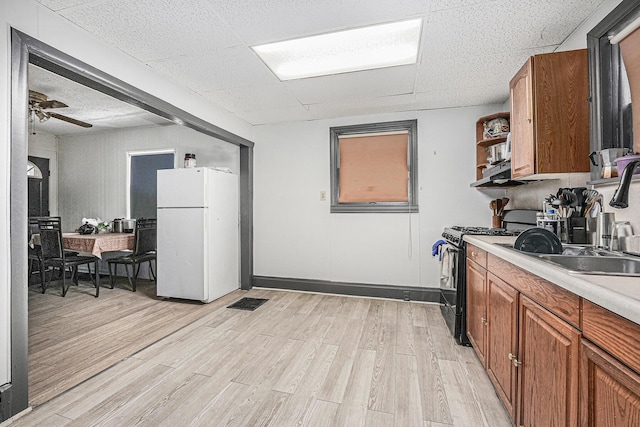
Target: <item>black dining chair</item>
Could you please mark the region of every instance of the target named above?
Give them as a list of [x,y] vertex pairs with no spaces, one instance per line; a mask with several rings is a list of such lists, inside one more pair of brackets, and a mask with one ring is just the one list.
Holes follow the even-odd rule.
[[[87,256],[71,253],[67,253],[63,248],[63,239],[62,234],[61,221],[59,217],[53,217],[38,220],[41,255],[41,267],[46,271],[49,267],[53,270],[58,269],[61,273],[63,283],[62,286],[62,297],[66,296],[67,291],[71,285],[67,286],[67,281],[66,274],[68,270],[71,274],[72,282],[78,286],[78,266],[86,264],[91,277],[91,263],[94,265],[95,273],[95,278],[91,278],[96,289],[95,297],[99,297],[100,280],[98,268],[98,264],[99,258],[95,256]],[[46,274],[44,274],[42,293],[45,293],[50,281],[46,281]]]
[[[136,219],[135,228],[134,247],[131,253],[119,257],[108,259],[110,282],[111,288],[113,290],[118,264],[123,264],[125,268],[128,280],[133,292],[136,292],[136,282],[139,272],[141,263],[149,262],[150,279],[156,280],[153,263],[157,261],[156,251],[157,233],[157,219]],[[131,274],[128,267],[131,266]]]
[[[44,275],[46,272],[44,266],[42,265],[41,246],[34,241],[33,236],[35,235],[39,235],[39,230],[38,221],[55,218],[60,219],[60,217],[28,217],[28,276],[30,280],[33,273],[39,273],[40,279],[40,284],[43,288],[45,285],[45,279]],[[73,256],[78,255],[78,252],[74,251],[65,250],[65,256]]]
[[33,241],[33,235],[39,233],[38,223],[38,219],[44,219],[40,217],[29,217],[28,228],[28,277],[30,282],[32,274],[36,271],[39,273],[41,286],[44,286],[45,281],[44,274],[44,268],[42,264],[41,249],[40,245],[36,245]]

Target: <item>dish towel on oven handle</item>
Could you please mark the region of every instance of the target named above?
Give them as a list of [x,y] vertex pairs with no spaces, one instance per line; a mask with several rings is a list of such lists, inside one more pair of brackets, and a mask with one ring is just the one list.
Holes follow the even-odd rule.
[[439,257],[439,261],[442,261],[442,253],[443,245],[447,245],[447,242],[443,240],[438,240],[433,244],[432,249],[432,256],[437,256]]

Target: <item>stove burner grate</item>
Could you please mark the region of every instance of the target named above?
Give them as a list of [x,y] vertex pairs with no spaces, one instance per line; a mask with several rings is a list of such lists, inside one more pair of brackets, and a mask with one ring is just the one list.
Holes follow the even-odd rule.
[[475,227],[473,226],[452,226],[451,229],[460,232],[460,234],[479,235],[504,236],[515,236],[521,233],[519,230],[508,230],[501,228]]

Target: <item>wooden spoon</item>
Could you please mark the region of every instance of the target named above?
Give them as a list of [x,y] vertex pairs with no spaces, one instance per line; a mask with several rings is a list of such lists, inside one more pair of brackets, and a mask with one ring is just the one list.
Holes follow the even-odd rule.
[[493,211],[494,215],[496,215],[497,209],[497,200],[491,200],[489,205],[491,210]]
[[501,200],[501,207],[499,210],[498,215],[502,216],[502,214],[510,199],[506,197],[503,197]]

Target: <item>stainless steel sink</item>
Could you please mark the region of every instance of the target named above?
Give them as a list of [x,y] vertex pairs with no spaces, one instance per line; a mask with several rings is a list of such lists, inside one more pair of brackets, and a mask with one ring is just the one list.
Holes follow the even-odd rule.
[[[563,252],[560,256],[574,256],[597,257],[605,256],[616,257],[624,256],[624,254],[620,252],[616,252],[592,246],[576,245],[568,244],[570,245],[563,245]],[[501,243],[497,243],[496,245],[517,251],[526,254],[534,256],[539,256],[542,254],[536,253],[524,252],[516,250],[513,246],[513,244]]]
[[[608,275],[640,277],[640,257],[630,256],[624,254],[590,246],[564,245],[563,254],[545,254],[531,253],[518,251],[519,252],[559,266],[567,269],[570,273],[581,274]],[[517,251],[513,246],[514,245],[498,243],[498,245],[504,247]]]
[[547,261],[565,268],[572,272],[582,274],[595,274],[625,276],[636,276],[640,277],[640,258],[621,256],[600,256],[546,255],[538,255],[538,258]]
[[601,257],[603,256],[616,257],[625,256],[620,252],[616,252],[601,248],[590,246],[568,245],[563,245],[563,251],[562,255],[567,256],[587,256],[589,257],[594,256]]

